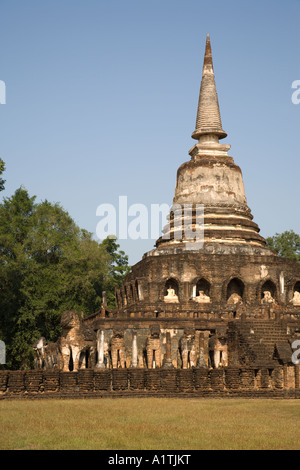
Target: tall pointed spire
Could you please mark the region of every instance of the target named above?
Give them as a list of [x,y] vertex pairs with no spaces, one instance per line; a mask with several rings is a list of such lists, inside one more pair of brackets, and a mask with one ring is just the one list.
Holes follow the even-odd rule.
[[[233,158],[227,154],[231,146],[218,141],[227,136],[222,128],[218,100],[215,83],[210,42],[209,36],[207,36],[202,78],[199,101],[196,128],[192,137],[199,140],[189,152],[191,160],[184,163],[178,168],[175,193],[168,223],[163,229],[163,236],[157,240],[156,246],[167,253],[174,249],[175,254],[184,245],[186,249],[199,251],[199,243],[191,242],[183,231],[194,233],[203,227],[204,243],[203,248],[211,253],[225,253],[224,246],[229,250],[239,247],[246,250],[265,248],[266,243],[264,239],[259,233],[259,227],[253,220],[252,214],[247,202],[241,169],[235,163]],[[204,221],[197,221],[197,209],[204,208]],[[192,207],[192,217],[185,212],[187,207]]]
[[225,138],[227,134],[222,128],[219,106],[214,74],[211,47],[209,34],[207,34],[206,45],[203,68],[201,85],[199,98],[195,132],[192,133],[192,138],[199,140],[204,135],[208,135],[215,136],[219,139]]

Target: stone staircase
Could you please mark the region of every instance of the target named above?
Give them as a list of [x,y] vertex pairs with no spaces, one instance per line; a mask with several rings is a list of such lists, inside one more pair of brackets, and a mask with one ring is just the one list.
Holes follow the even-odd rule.
[[[249,321],[245,320],[236,325],[238,335],[240,358],[242,362],[261,367],[273,367],[277,365],[280,360],[283,363],[290,362],[292,354],[292,350],[289,343],[290,337],[287,333],[286,329],[280,322],[272,320],[255,320]],[[276,358],[273,353],[278,353]]]

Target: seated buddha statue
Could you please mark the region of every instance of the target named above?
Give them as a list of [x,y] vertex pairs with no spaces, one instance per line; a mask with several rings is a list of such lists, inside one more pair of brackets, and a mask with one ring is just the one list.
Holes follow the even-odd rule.
[[270,304],[275,302],[275,300],[272,296],[271,292],[269,291],[265,291],[263,292],[264,296],[261,300],[261,303],[264,304]]
[[239,294],[235,293],[232,293],[228,299],[227,302],[229,304],[236,304],[240,302],[242,302],[242,298]]
[[293,297],[290,302],[295,306],[300,306],[300,293],[299,291],[295,291]]
[[170,285],[169,288],[167,290],[167,294],[168,295],[164,296],[164,301],[167,302],[178,302],[178,297],[175,292],[174,287],[173,289]]
[[210,302],[210,297],[208,295],[207,296],[203,290],[200,290],[198,296],[195,297],[194,300],[200,303],[206,303]]

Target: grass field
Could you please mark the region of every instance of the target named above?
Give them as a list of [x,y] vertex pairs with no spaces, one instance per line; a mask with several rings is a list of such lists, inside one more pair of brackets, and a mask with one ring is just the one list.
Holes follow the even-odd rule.
[[296,400],[269,400],[221,399],[162,399],[158,398],[136,399],[47,400],[28,401],[24,400],[0,401],[0,450],[18,449],[57,450],[81,449],[112,450],[141,450],[248,449],[299,449],[300,402]]

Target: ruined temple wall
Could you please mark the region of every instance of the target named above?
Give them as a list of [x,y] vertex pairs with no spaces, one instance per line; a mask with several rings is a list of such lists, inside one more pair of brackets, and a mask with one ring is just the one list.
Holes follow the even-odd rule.
[[76,372],[46,371],[0,371],[0,399],[11,398],[71,398],[109,396],[135,396],[139,393],[143,396],[153,395],[158,396],[242,396],[253,397],[257,396],[270,397],[300,397],[299,366],[290,365],[277,367],[273,369],[229,368],[214,369],[196,368],[186,370],[182,369],[119,369],[98,371],[90,370],[83,370]]
[[[293,288],[300,279],[300,267],[298,263],[270,254],[263,256],[250,250],[248,255],[238,251],[234,254],[222,254],[222,250],[226,253],[227,247],[219,247],[218,249],[221,253],[204,254],[185,251],[175,254],[163,254],[147,257],[133,267],[131,272],[125,280],[123,298],[126,294],[126,287],[137,282],[140,292],[140,297],[138,301],[136,296],[128,297],[126,302],[127,314],[130,310],[130,305],[136,305],[142,313],[146,304],[155,304],[175,311],[180,309],[180,305],[168,305],[164,304],[165,284],[168,279],[174,279],[178,284],[178,295],[180,303],[190,302],[193,295],[193,288],[198,279],[204,278],[209,282],[211,302],[226,304],[227,300],[227,286],[231,279],[236,278],[240,279],[244,285],[243,300],[248,303],[259,304],[261,300],[261,290],[264,283],[270,280],[275,286],[276,290],[275,295],[277,303],[289,306],[293,295]],[[118,302],[120,313],[124,307],[119,297]],[[200,305],[193,301],[194,309],[200,309]]]

